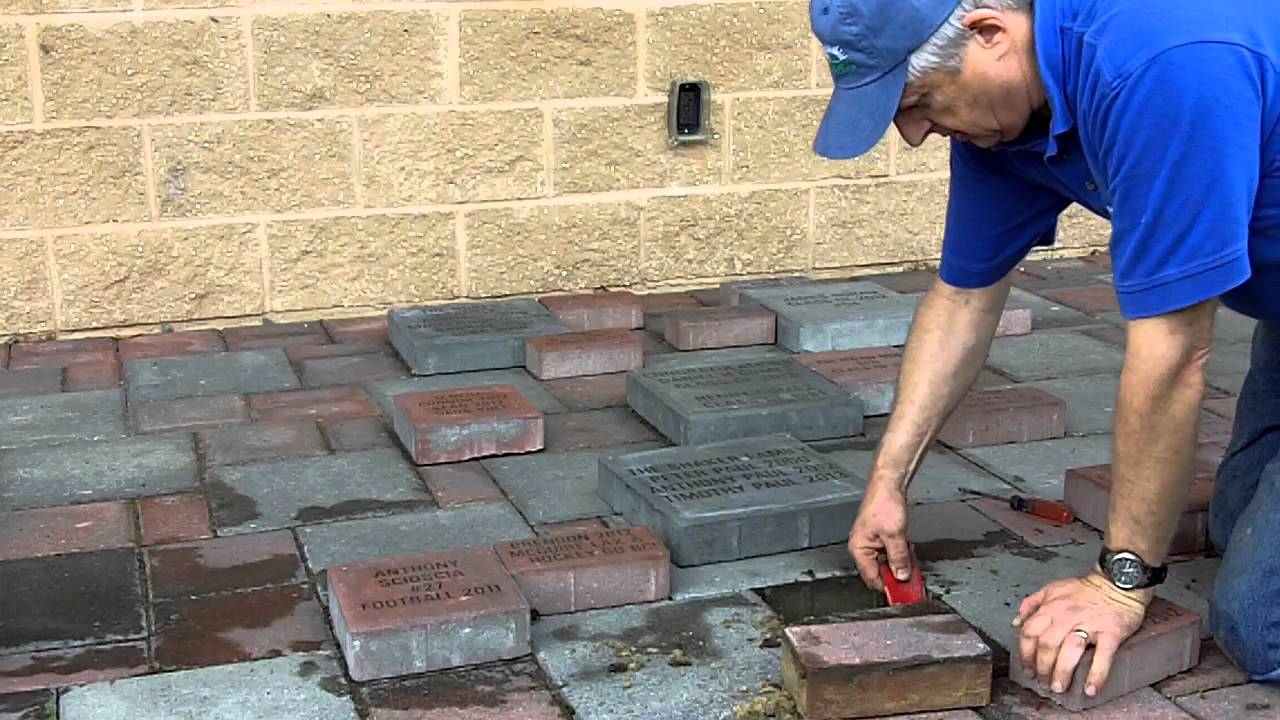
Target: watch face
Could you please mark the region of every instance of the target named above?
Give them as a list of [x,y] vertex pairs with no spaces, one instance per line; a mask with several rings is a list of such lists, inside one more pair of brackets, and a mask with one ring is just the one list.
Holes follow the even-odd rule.
[[1118,556],[1113,559],[1111,565],[1111,576],[1116,585],[1124,589],[1136,588],[1142,582],[1144,573],[1141,562],[1131,557]]

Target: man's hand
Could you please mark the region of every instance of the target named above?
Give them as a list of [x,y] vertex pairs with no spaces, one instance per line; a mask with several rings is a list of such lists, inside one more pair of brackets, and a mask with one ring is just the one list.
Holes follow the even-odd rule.
[[895,576],[904,581],[910,576],[912,560],[907,540],[907,503],[903,493],[888,483],[871,482],[861,504],[857,518],[851,530],[848,549],[864,582],[870,587],[878,591],[884,590],[879,571],[881,552],[885,553]]
[[[1085,686],[1086,695],[1093,696],[1103,687],[1110,672],[1112,661],[1118,647],[1140,627],[1152,595],[1150,591],[1126,592],[1114,587],[1109,581],[1094,572],[1085,577],[1055,581],[1024,600],[1013,623],[1018,629],[1019,650],[1023,668],[1055,693],[1061,693],[1070,687],[1075,670],[1089,643],[1097,645]],[[1089,634],[1088,642],[1074,632],[1078,627]]]

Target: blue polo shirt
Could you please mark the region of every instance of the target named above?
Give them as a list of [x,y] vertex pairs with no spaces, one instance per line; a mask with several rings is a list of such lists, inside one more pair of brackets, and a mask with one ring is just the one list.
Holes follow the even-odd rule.
[[950,194],[939,275],[958,287],[982,287],[994,283],[1014,268],[1035,246],[1053,244],[1059,214],[1074,202],[1110,220],[1114,282],[1122,315],[1131,319],[1168,313],[1217,296],[1230,308],[1256,318],[1280,320],[1280,5],[1274,0],[1035,0],[1035,49],[1051,115],[1032,124],[1017,141],[986,150],[960,142],[952,142]]

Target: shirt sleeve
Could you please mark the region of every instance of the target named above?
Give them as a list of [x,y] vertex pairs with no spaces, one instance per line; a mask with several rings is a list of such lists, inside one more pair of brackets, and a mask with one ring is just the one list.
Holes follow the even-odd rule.
[[1070,205],[1070,200],[1055,189],[1029,181],[1011,171],[997,153],[953,140],[951,147],[949,194],[939,270],[940,278],[952,286],[964,288],[986,287],[1002,279],[1036,246],[1053,244],[1056,235],[1058,215]]
[[1169,313],[1221,295],[1250,277],[1248,252],[1249,228],[1260,176],[1263,111],[1258,61],[1247,48],[1223,43],[1194,43],[1165,50],[1113,84],[1085,125],[1095,134],[1100,151],[1100,173],[1110,197],[1112,230],[1111,247],[1114,282],[1122,315],[1130,320]]

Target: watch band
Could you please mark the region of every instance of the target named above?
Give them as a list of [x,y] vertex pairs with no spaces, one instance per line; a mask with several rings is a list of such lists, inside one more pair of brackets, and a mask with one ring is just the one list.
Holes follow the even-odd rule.
[[1133,590],[1151,588],[1161,583],[1167,578],[1167,569],[1165,565],[1151,566],[1134,552],[1125,550],[1112,550],[1103,546],[1099,554],[1098,561],[1099,571],[1121,590]]

